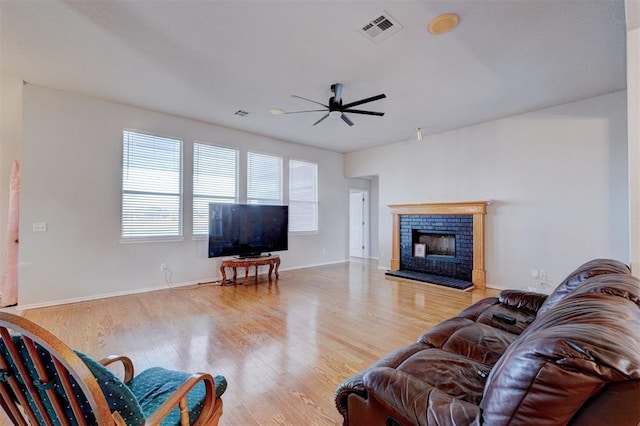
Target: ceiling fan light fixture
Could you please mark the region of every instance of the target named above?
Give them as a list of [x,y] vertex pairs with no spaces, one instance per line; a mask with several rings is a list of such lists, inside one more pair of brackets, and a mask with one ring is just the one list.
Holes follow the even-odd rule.
[[340,118],[342,116],[342,112],[340,111],[330,111],[329,113],[329,117],[334,118]]
[[428,25],[428,32],[433,35],[440,35],[446,33],[450,31],[458,25],[459,21],[459,17],[455,14],[451,13],[447,13],[439,16],[433,19]]

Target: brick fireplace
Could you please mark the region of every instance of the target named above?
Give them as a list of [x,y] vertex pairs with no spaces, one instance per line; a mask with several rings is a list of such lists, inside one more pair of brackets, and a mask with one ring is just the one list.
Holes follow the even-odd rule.
[[387,274],[413,279],[451,286],[456,288],[485,287],[484,252],[484,219],[486,212],[487,201],[470,202],[406,204],[389,205],[393,216],[392,253],[391,268]]

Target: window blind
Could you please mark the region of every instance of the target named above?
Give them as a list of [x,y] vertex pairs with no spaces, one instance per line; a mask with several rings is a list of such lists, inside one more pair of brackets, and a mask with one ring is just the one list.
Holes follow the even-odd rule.
[[317,179],[317,164],[293,159],[289,161],[289,228],[291,232],[313,232],[318,230],[318,202]]
[[182,202],[181,183],[181,172],[182,140],[146,134],[124,130],[123,135],[122,198],[121,221],[121,238],[173,237],[182,235],[181,206]]
[[226,202],[233,203],[237,201],[238,150],[204,144],[195,142],[194,146],[193,161],[193,235],[208,235],[208,215],[210,202]]
[[260,204],[281,205],[283,202],[282,180],[283,161],[282,157],[252,152],[248,152],[247,179],[247,203],[252,204]]

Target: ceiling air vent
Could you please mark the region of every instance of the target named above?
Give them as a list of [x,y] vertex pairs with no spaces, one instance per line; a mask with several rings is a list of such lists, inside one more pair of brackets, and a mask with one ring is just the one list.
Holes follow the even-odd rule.
[[377,43],[396,33],[402,29],[402,26],[391,18],[387,12],[383,12],[359,27],[358,31],[371,41]]
[[250,114],[248,111],[241,110],[237,110],[234,114],[242,117],[244,117]]

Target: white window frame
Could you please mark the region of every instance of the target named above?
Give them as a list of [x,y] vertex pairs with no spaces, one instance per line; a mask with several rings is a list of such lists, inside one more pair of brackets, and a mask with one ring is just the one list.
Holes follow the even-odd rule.
[[[247,151],[247,186],[246,193],[247,204],[283,205],[283,157],[271,154],[253,151]],[[269,177],[269,169],[263,168],[264,165],[257,165],[261,167],[254,167],[252,163],[253,157],[257,158],[262,158],[262,160],[274,160],[278,168],[276,175],[277,177],[277,182],[271,182],[277,189],[277,197],[264,197],[256,196],[255,193],[265,192],[269,192],[267,188],[260,188],[260,183],[259,179],[262,173],[262,178]]]
[[[289,158],[289,225],[290,233],[301,234],[315,234],[319,232],[318,217],[319,213],[318,192],[318,164],[310,161]],[[310,166],[313,170],[313,179],[311,191],[307,191],[306,197],[300,197],[296,192],[295,184],[299,184],[295,177],[293,163]],[[297,229],[300,225],[296,223],[296,215],[295,213],[296,205],[312,206],[314,223],[304,224],[303,229]]]
[[[122,138],[121,209],[121,224],[120,243],[183,241],[183,167],[182,163],[183,155],[183,140],[177,137],[154,134],[149,132],[130,129],[123,129]],[[127,139],[129,134],[134,135],[139,135],[140,139],[147,138],[156,138],[160,140],[175,141],[178,145],[178,158],[175,164],[178,172],[178,182],[173,182],[176,191],[168,191],[160,188],[144,187],[143,182],[158,182],[158,175],[149,177],[148,181],[138,179],[127,182],[131,172],[137,169],[128,166],[132,149],[127,149],[129,143]],[[146,235],[141,232],[136,235],[129,235],[125,230],[125,210],[127,206],[124,200],[129,196],[137,196],[173,197],[177,198],[178,203],[177,210],[177,228],[175,232],[167,233],[152,232]],[[154,151],[150,150],[145,156],[138,157],[147,159],[152,158]],[[149,204],[142,207],[153,210],[153,204]]]
[[[195,141],[193,145],[193,173],[192,180],[193,184],[192,189],[192,239],[202,239],[208,237],[208,218],[207,221],[207,229],[203,232],[196,232],[196,226],[198,210],[196,203],[197,200],[209,199],[209,202],[221,202],[238,203],[239,158],[240,154],[238,149],[217,145],[209,144],[199,141]],[[234,163],[235,161],[233,172],[234,178],[233,187],[234,185],[233,195],[221,195],[215,191],[203,192],[198,192],[198,182],[201,178],[199,170],[207,164],[200,164],[201,159],[199,153],[199,149],[210,150],[209,154],[213,154],[216,150],[232,152],[235,154]],[[214,161],[209,162],[209,167],[214,168],[222,167]],[[215,171],[209,168],[209,171],[213,172]],[[212,184],[212,189],[216,186]],[[220,176],[215,178],[222,178]]]

